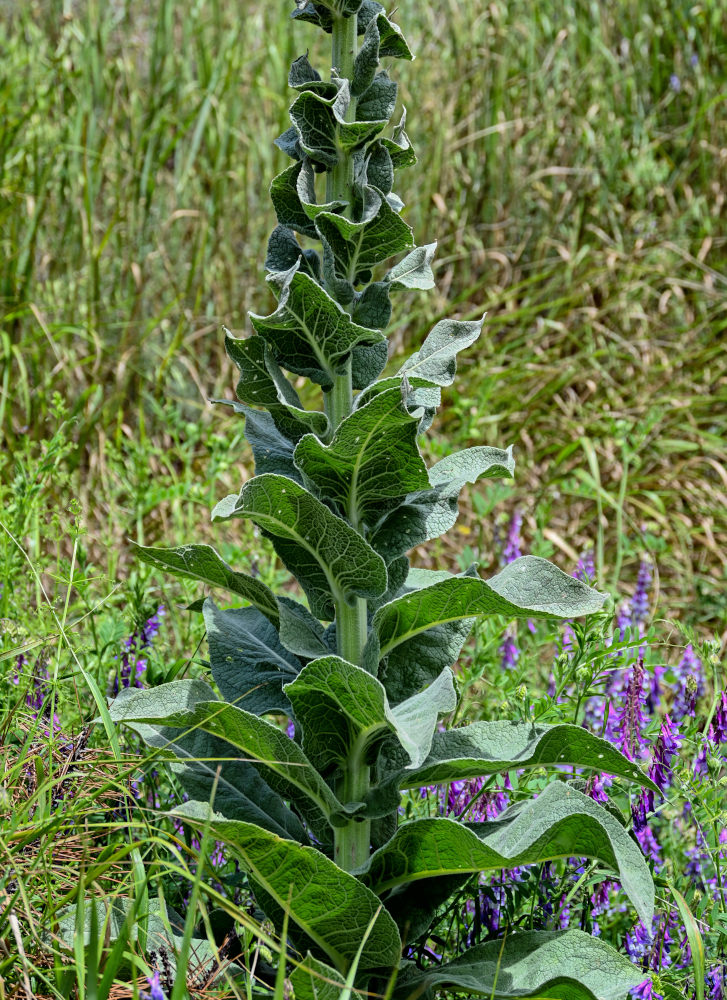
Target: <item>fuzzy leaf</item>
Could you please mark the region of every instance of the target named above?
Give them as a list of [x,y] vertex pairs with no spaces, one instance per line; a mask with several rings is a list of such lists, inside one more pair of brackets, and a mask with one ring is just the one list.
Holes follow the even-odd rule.
[[305,410],[295,389],[285,377],[261,337],[254,336],[243,340],[233,338],[228,332],[225,339],[226,352],[239,368],[240,376],[236,389],[237,397],[246,405],[264,407],[269,411],[276,425],[285,436],[295,441],[310,430],[323,437],[328,431],[328,419],[323,412]]
[[559,1000],[625,1000],[631,989],[643,982],[644,973],[604,942],[578,930],[561,931],[523,931],[473,947],[452,962],[420,971],[411,965],[400,973],[394,995],[399,1000],[413,996],[430,1000],[446,986],[446,992],[465,993],[469,996],[485,996],[495,1000],[550,997]]
[[378,894],[426,878],[516,867],[562,857],[576,856],[599,860],[614,870],[644,924],[651,926],[654,904],[654,887],[648,867],[638,846],[618,820],[590,797],[556,780],[546,787],[537,797],[510,807],[494,821],[466,824],[443,818],[415,820],[401,825],[389,843],[375,853],[358,873],[360,878]]
[[410,788],[500,773],[508,770],[553,765],[575,765],[633,780],[646,787],[657,790],[645,773],[607,741],[591,734],[580,726],[568,724],[519,723],[506,721],[476,722],[475,724],[435,734],[430,755],[420,768],[400,772],[399,788]]
[[142,546],[130,541],[132,551],[144,562],[178,576],[194,579],[213,587],[221,587],[247,600],[276,625],[280,616],[275,596],[269,588],[255,577],[233,570],[212,547],[204,544],[193,544],[170,548]]
[[[293,990],[295,1000],[340,1000],[344,995],[345,979],[339,972],[317,959],[309,952],[301,962],[290,970],[290,980]],[[358,999],[360,994],[354,991],[351,996]]]
[[209,598],[204,605],[204,615],[210,650],[210,664],[213,677],[225,699],[257,715],[273,712],[289,714],[290,704],[282,692],[283,685],[297,676],[302,666],[299,660],[281,644],[277,629],[254,608],[221,610]]
[[363,41],[355,58],[353,74],[351,82],[351,95],[357,98],[367,90],[373,82],[379,62],[379,32],[376,19],[372,19],[366,30]]
[[[387,123],[387,117],[377,120],[370,118],[350,122],[346,121],[346,111],[350,103],[349,82],[344,79],[338,81],[338,93],[331,98],[311,91],[302,92],[290,108],[290,117],[297,132],[301,148],[314,162],[330,169],[338,163],[340,150],[347,152],[363,145],[380,133]],[[383,106],[380,99],[378,104],[364,104],[364,110],[374,110],[376,106]]]
[[389,293],[389,286],[384,282],[373,282],[366,286],[361,293],[356,295],[353,307],[352,318],[355,323],[366,327],[383,329],[387,327],[391,318],[392,308]]
[[429,478],[434,488],[409,495],[404,502],[381,519],[372,533],[371,543],[386,560],[392,559],[427,540],[440,536],[453,527],[458,517],[458,498],[466,482],[474,483],[481,478],[512,476],[514,468],[511,449],[503,450],[478,445],[441,460],[429,469]]
[[281,596],[277,598],[280,615],[279,636],[281,643],[286,649],[295,654],[307,658],[316,658],[331,652],[325,640],[325,631],[321,623],[309,612],[305,606],[286,596]]
[[390,270],[386,277],[386,281],[390,283],[393,288],[415,288],[421,290],[426,290],[435,286],[434,277],[431,265],[437,246],[437,242],[416,248]]
[[[381,341],[369,347],[356,347],[352,353],[352,385],[354,390],[363,390],[376,380],[384,369],[388,359],[388,343],[385,336]],[[355,321],[365,326],[363,319]]]
[[420,350],[411,355],[401,368],[398,374],[416,375],[440,386],[448,386],[453,383],[456,371],[456,356],[461,350],[470,345],[479,337],[483,321],[461,321],[445,319],[437,323],[425,340]]
[[294,714],[303,729],[303,747],[309,758],[322,773],[331,772],[346,761],[354,744],[364,752],[368,751],[389,732],[393,733],[409,757],[410,766],[417,766],[428,754],[438,717],[455,709],[456,699],[451,673],[448,669],[428,688],[394,710],[390,709],[385,690],[378,680],[364,670],[335,656],[328,656],[310,662],[284,691],[292,703]]
[[389,197],[394,181],[394,166],[390,153],[378,139],[366,149],[365,169],[366,185],[382,192]]
[[293,461],[293,455],[296,437],[290,438],[279,429],[270,413],[259,411],[235,400],[212,400],[214,402],[229,406],[236,412],[245,416],[245,435],[252,449],[256,474],[272,473],[282,475],[300,482],[300,475]]
[[417,419],[411,416],[403,403],[400,387],[377,395],[367,404],[354,412],[339,425],[329,445],[324,445],[312,434],[300,439],[294,454],[296,463],[303,474],[329,499],[336,501],[354,524],[370,524],[386,509],[396,504],[406,494],[428,484],[428,473],[417,446]]
[[178,728],[198,729],[228,743],[235,748],[237,757],[254,765],[270,787],[281,796],[295,802],[316,831],[323,830],[323,819],[331,825],[346,822],[352,813],[342,806],[297,744],[275,726],[256,716],[232,705],[206,697],[199,687],[187,681],[175,681],[155,688],[135,691],[133,695],[113,702],[109,709],[112,719],[118,722],[156,724]]
[[371,665],[373,647],[382,663],[381,677],[392,701],[396,702],[409,695],[455,660],[476,618],[496,614],[512,617],[577,617],[600,609],[605,597],[543,559],[527,556],[512,563],[489,581],[463,576],[452,578],[404,595],[381,607],[374,615],[371,634],[364,654],[367,665]]
[[299,160],[288,167],[273,179],[270,189],[270,196],[280,225],[307,236],[315,238],[317,234],[313,221],[305,209],[298,194],[297,184],[303,167],[303,161]]
[[288,86],[294,89],[302,88],[311,83],[321,82],[321,75],[313,68],[308,59],[307,53],[295,59],[291,65],[288,80]]
[[308,217],[313,220],[322,212],[334,213],[346,207],[346,201],[336,200],[322,204],[317,204],[315,186],[315,175],[310,162],[304,160],[296,182],[296,191],[302,206]]
[[[404,109],[399,123],[394,129],[391,138],[382,137],[380,142],[390,155],[394,168],[399,169],[414,165],[417,161],[416,155],[405,130],[406,116],[406,109]],[[295,152],[295,147],[287,154],[293,156]],[[278,143],[284,138],[282,136]]]
[[261,475],[244,484],[239,495],[228,497],[216,506],[212,514],[213,521],[235,516],[249,517],[271,537],[279,556],[305,589],[314,615],[322,619],[332,619],[334,612],[333,600],[351,601],[354,597],[375,598],[387,589],[386,569],[383,560],[349,524],[336,516],[307,490],[283,476]]
[[355,283],[358,275],[365,270],[369,270],[390,257],[406,250],[413,245],[412,231],[390,207],[382,196],[378,194],[379,206],[374,218],[368,222],[353,222],[344,216],[324,212],[317,216],[316,225],[320,236],[326,240],[334,256],[338,276]]
[[377,17],[377,24],[379,31],[380,41],[379,54],[381,58],[388,57],[401,58],[412,60],[413,56],[399,26],[389,20],[382,11]]
[[307,376],[327,389],[332,386],[334,377],[343,359],[358,345],[375,343],[384,340],[383,333],[355,325],[347,314],[309,275],[300,272],[297,266],[282,276],[283,283],[278,306],[275,312],[266,317],[250,314],[251,321],[255,329],[271,347],[276,361],[289,371]]
[[[319,851],[274,836],[251,824],[231,821],[212,812],[211,828],[217,837],[234,847],[245,869],[281,909],[288,911],[291,921],[305,933],[341,972],[346,972],[370,923],[373,927],[359,962],[359,970],[396,966],[400,959],[401,941],[395,924],[376,896],[355,878],[339,868]],[[188,802],[176,807],[172,815],[203,826],[210,812],[208,804]]]
[[389,74],[383,71],[375,75],[372,83],[359,99],[356,108],[357,119],[361,121],[387,122],[395,109],[398,89],[396,82],[390,79]]
[[314,249],[303,249],[296,238],[293,230],[281,225],[277,225],[269,238],[265,263],[266,270],[280,273],[290,270],[297,262],[304,272],[319,280],[321,272],[321,263],[319,254]]

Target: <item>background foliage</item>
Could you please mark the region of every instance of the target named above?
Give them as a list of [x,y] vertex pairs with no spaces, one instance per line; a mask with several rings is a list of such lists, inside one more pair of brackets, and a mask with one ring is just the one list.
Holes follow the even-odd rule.
[[[16,743],[7,734],[50,700],[68,734],[95,715],[93,683],[103,695],[118,671],[138,669],[123,642],[139,632],[163,601],[168,655],[144,654],[144,683],[160,683],[184,671],[201,633],[176,607],[194,592],[136,569],[122,540],[181,542],[205,530],[209,506],[248,475],[249,452],[225,413],[212,413],[205,399],[233,394],[234,376],[224,355],[220,325],[243,332],[246,311],[267,312],[260,253],[273,221],[265,188],[287,161],[261,134],[271,137],[286,126],[288,65],[301,48],[275,4],[201,0],[192,4],[60,0],[0,5],[0,335],[0,426],[2,683],[19,697],[4,700],[0,734],[7,775],[0,797],[42,839],[0,842],[21,880],[32,927],[79,887],[67,878],[68,859],[96,861],[108,887],[130,885],[125,853],[102,847],[113,839],[97,793],[119,795],[135,772],[125,748],[100,750],[73,801],[93,837],[60,836],[46,784],[57,773],[41,730]],[[419,242],[439,238],[436,292],[401,300],[395,318],[398,344],[411,346],[444,314],[473,319],[488,309],[484,335],[460,366],[460,379],[436,428],[450,446],[514,443],[520,472],[515,483],[473,497],[459,531],[433,550],[437,565],[454,569],[463,546],[495,569],[497,547],[484,526],[489,510],[522,511],[527,548],[572,569],[581,550],[595,546],[601,586],[632,592],[640,553],[650,549],[658,572],[651,610],[708,634],[727,628],[724,410],[727,397],[724,351],[727,17],[720,0],[601,3],[452,0],[428,6],[400,0],[400,19],[420,60],[397,68],[403,102],[413,107],[409,130],[420,160],[405,212]],[[475,679],[483,663],[498,664],[500,636],[481,633],[466,665],[476,717],[522,699],[521,680],[536,688],[536,665],[522,636],[519,667],[484,692]],[[677,664],[684,641],[670,626],[658,626],[658,656]],[[39,696],[16,682],[19,647],[45,686]],[[231,559],[254,568],[254,538],[241,528]],[[20,969],[17,944],[4,912],[0,932],[11,953],[0,975]],[[166,836],[150,815],[137,835],[153,845]],[[700,725],[724,679],[716,666]],[[719,818],[719,769],[706,802]],[[125,838],[126,819],[112,815],[110,829]],[[678,837],[665,851],[682,865]],[[185,853],[175,877],[190,877]],[[689,843],[703,869],[705,848]]]

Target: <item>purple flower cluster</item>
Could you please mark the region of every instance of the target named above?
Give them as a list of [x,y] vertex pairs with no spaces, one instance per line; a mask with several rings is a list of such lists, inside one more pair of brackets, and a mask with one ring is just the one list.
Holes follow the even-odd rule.
[[[31,717],[35,720],[40,715],[50,715],[51,691],[50,675],[40,656],[36,661],[29,678],[29,682],[25,696],[25,704],[32,710]],[[11,681],[14,685],[19,686],[22,679],[28,676],[27,669],[30,665],[30,661],[21,653],[15,661],[15,666]],[[54,733],[60,729],[59,715],[54,711],[53,718],[53,727]]]
[[141,655],[143,651],[151,647],[153,641],[161,626],[161,618],[165,613],[164,605],[160,605],[157,610],[124,641],[120,667],[116,670],[110,686],[110,694],[117,695],[120,689],[132,687],[140,688],[144,685],[142,679],[147,667],[147,658]]

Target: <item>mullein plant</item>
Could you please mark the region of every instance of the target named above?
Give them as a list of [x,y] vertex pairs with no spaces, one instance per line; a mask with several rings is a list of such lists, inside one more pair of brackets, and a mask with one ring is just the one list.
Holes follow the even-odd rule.
[[[513,473],[512,451],[474,445],[426,467],[418,446],[455,374],[457,353],[475,342],[482,323],[442,319],[394,374],[384,377],[391,298],[401,289],[430,289],[435,245],[416,246],[393,187],[396,172],[416,162],[403,116],[392,126],[398,86],[380,66],[383,58],[412,58],[401,29],[374,0],[299,0],[291,16],[330,35],[332,69],[325,80],[305,54],[290,67],[291,126],[276,142],[292,161],[272,182],[271,195],[278,222],[268,244],[266,268],[277,306],[270,315],[250,315],[254,335],[225,342],[240,373],[234,409],[244,416],[257,474],[212,511],[216,524],[244,517],[256,524],[301,590],[275,595],[259,578],[233,569],[210,546],[194,544],[172,549],[137,547],[139,556],[153,565],[231,593],[247,603],[230,609],[204,600],[211,679],[180,679],[149,690],[120,689],[110,712],[164,754],[189,800],[174,809],[175,817],[230,844],[261,910],[280,929],[287,926],[287,970],[298,1000],[335,986],[383,990],[388,980],[394,997],[427,996],[442,989],[497,996],[621,997],[644,980],[644,974],[610,946],[580,931],[526,931],[504,926],[454,960],[427,965],[412,959],[437,915],[474,875],[570,857],[594,858],[617,878],[645,926],[653,922],[654,890],[648,865],[621,818],[568,781],[563,764],[608,773],[657,794],[659,787],[620,749],[577,725],[513,721],[478,722],[448,731],[439,724],[458,704],[452,668],[475,622],[486,615],[512,619],[569,619],[599,612],[605,597],[540,557],[518,556],[487,581],[472,567],[459,575],[411,567],[406,553],[454,526],[463,485]],[[552,778],[533,799],[518,799],[493,818],[486,810],[402,821],[399,808],[403,790],[473,780],[482,788],[503,771],[552,767]],[[320,391],[319,409],[305,408],[289,376],[311,380]]]

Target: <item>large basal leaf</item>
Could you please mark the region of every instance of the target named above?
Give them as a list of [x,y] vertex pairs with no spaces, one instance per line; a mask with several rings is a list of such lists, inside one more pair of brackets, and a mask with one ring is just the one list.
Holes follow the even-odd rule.
[[216,809],[229,818],[254,823],[277,835],[307,843],[309,839],[300,820],[285,804],[280,796],[271,788],[253,765],[239,759],[239,751],[230,744],[199,729],[190,730],[138,723],[131,726],[149,746],[176,758],[168,764],[190,799],[209,801],[214,789]]
[[[372,929],[359,961],[359,969],[390,968],[399,964],[401,941],[395,924],[385,909],[380,909],[379,899],[355,878],[342,870],[317,850],[279,838],[251,824],[235,822],[213,813],[211,827],[216,836],[233,846],[247,872],[304,933],[317,945],[339,971],[345,973],[354,958],[363,935],[373,920]],[[189,802],[175,809],[173,815],[203,824],[209,813],[209,805]]]
[[394,995],[399,1000],[415,996],[425,1000],[430,1000],[444,988],[471,996],[485,996],[495,1000],[548,997],[560,1000],[625,1000],[632,988],[643,982],[645,974],[603,941],[577,930],[559,931],[527,931],[510,934],[504,940],[493,940],[470,949],[453,962],[423,970],[410,966],[400,973]]
[[350,755],[352,747],[356,747],[362,761],[368,757],[375,744],[388,732],[393,733],[409,758],[411,767],[420,764],[428,754],[438,718],[457,707],[451,671],[447,670],[428,688],[395,709],[390,708],[385,690],[379,681],[364,670],[335,656],[329,656],[312,661],[301,671],[296,680],[286,686],[285,693],[291,702],[295,716],[302,728],[304,751],[320,772],[325,773],[341,766]]
[[220,587],[247,600],[274,624],[278,624],[279,612],[275,596],[269,588],[259,580],[249,575],[233,570],[210,545],[202,544],[193,544],[170,548],[142,546],[131,541],[132,549],[141,560],[155,567],[179,576],[194,579],[213,587]]
[[282,645],[277,629],[254,608],[220,610],[209,598],[203,608],[209,646],[212,676],[225,699],[256,715],[271,713],[290,714],[290,705],[282,690],[284,685],[296,677],[302,666],[298,658]]
[[367,404],[353,413],[339,425],[329,445],[324,445],[313,435],[306,435],[296,446],[294,457],[299,468],[326,498],[336,501],[354,525],[369,524],[408,493],[428,486],[428,473],[417,446],[418,419],[410,414],[404,404],[400,386],[377,395]]
[[462,624],[480,617],[497,614],[512,618],[571,618],[599,611],[606,597],[565,573],[546,560],[530,555],[516,560],[488,581],[466,577],[455,577],[403,596],[381,607],[375,614],[365,660],[370,665],[372,646],[376,647],[379,659],[390,658],[382,672],[382,679],[393,701],[411,693],[411,685],[419,672],[415,667],[416,653],[424,650],[419,637],[426,633],[430,660],[436,664],[437,672],[452,662],[450,658],[459,641]]
[[397,254],[413,247],[412,231],[391,208],[383,195],[377,194],[379,204],[377,212],[371,221],[353,222],[344,216],[323,212],[316,217],[316,224],[320,237],[326,241],[334,257],[336,275],[354,284],[358,284],[358,276],[361,272],[370,271],[378,264]]
[[307,490],[283,476],[261,475],[244,484],[239,496],[232,495],[219,502],[212,512],[213,521],[239,516],[248,517],[267,532],[284,564],[296,577],[307,593],[313,614],[322,619],[331,619],[336,611],[332,599],[351,602],[355,597],[374,598],[384,593],[387,587],[387,573],[383,560],[347,522],[336,516]]
[[407,359],[398,374],[416,375],[440,386],[448,386],[453,383],[456,372],[456,357],[459,352],[471,344],[479,337],[483,321],[461,321],[446,319],[437,323],[425,340],[421,348]]
[[464,484],[477,482],[480,478],[509,477],[513,475],[514,465],[511,449],[503,450],[480,445],[444,458],[429,469],[429,478],[433,488],[411,494],[396,508],[384,515],[375,527],[370,540],[373,546],[388,561],[426,541],[440,536],[453,527],[458,517],[458,500]]
[[357,346],[374,344],[383,340],[384,336],[381,332],[354,324],[347,313],[333,300],[313,278],[301,272],[297,264],[281,277],[282,284],[278,306],[274,313],[266,317],[250,314],[251,321],[256,331],[269,345],[277,362],[290,371],[307,377],[329,390],[343,360]]
[[286,799],[293,801],[316,830],[322,830],[322,819],[333,825],[346,822],[350,815],[339,802],[297,744],[279,729],[260,718],[232,705],[204,697],[204,691],[191,681],[175,681],[155,688],[136,691],[133,695],[112,703],[109,710],[114,722],[161,724],[178,728],[199,729],[229,743],[238,751],[238,758],[253,764],[272,788]]
[[657,791],[656,787],[644,772],[606,740],[592,734],[580,726],[569,724],[520,723],[507,721],[475,723],[435,735],[429,756],[418,769],[399,772],[399,788],[412,788],[499,773],[507,770],[555,765],[574,765],[625,778]]
[[493,822],[465,824],[446,818],[416,820],[402,825],[388,844],[378,850],[358,874],[378,895],[427,878],[509,868],[570,856],[583,857],[599,860],[614,870],[644,924],[650,927],[654,905],[654,886],[648,867],[638,846],[618,820],[607,810],[574,788],[555,780],[534,799],[512,806]]

